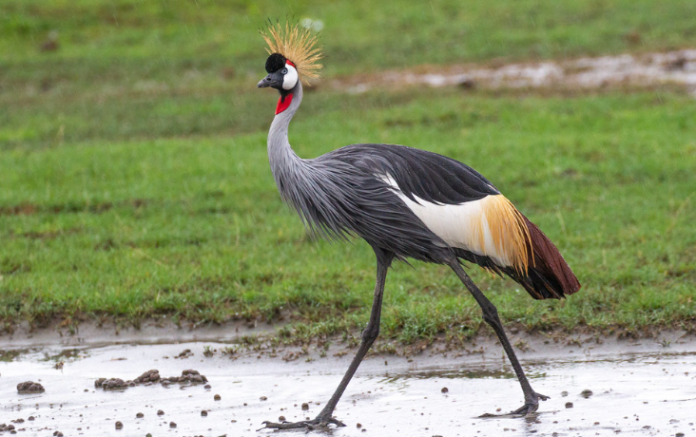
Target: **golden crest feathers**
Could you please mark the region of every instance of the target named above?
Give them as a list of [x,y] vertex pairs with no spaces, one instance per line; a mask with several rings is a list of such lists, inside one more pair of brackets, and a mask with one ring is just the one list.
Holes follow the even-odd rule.
[[267,49],[268,54],[279,53],[292,62],[296,66],[299,76],[303,83],[307,84],[311,81],[319,77],[319,71],[323,66],[317,62],[324,57],[319,48],[316,47],[317,41],[317,37],[311,33],[310,29],[301,28],[298,24],[290,25],[287,21],[284,27],[281,23],[271,24],[266,31],[261,33],[268,46]]

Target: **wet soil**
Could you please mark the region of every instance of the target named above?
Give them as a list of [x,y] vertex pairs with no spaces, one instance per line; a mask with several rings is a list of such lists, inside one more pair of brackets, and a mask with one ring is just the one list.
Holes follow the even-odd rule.
[[447,86],[458,86],[465,89],[482,88],[486,89],[527,88],[598,89],[609,87],[649,87],[669,84],[685,86],[696,97],[696,49],[667,52],[636,55],[626,54],[622,55],[568,60],[518,63],[490,62],[486,64],[469,64],[445,66],[420,66],[410,69],[383,72],[376,74],[351,76],[332,80],[329,84],[332,88],[353,93],[362,93],[374,88],[416,86],[442,87]]
[[[334,436],[412,436],[533,435],[548,436],[625,435],[696,435],[696,342],[689,338],[655,339],[557,343],[527,337],[527,352],[519,353],[535,390],[551,397],[533,418],[478,419],[482,413],[503,413],[519,407],[523,401],[519,386],[499,346],[492,340],[480,337],[468,350],[442,352],[431,348],[412,356],[372,355],[364,362],[338,406],[335,416],[348,425],[334,432]],[[301,354],[301,360],[284,361],[281,354],[240,353],[233,359],[219,352],[205,357],[205,350],[222,350],[230,344],[215,342],[192,342],[183,344],[134,344],[81,346],[61,368],[57,369],[45,356],[65,356],[64,347],[42,346],[15,350],[10,359],[0,363],[0,424],[26,429],[25,435],[132,435],[219,435],[238,436],[271,434],[270,430],[257,431],[265,420],[303,420],[315,417],[328,399],[350,361],[353,350],[346,349],[344,354]],[[193,367],[208,377],[208,384],[153,384],[153,370],[143,374],[143,369],[158,369],[157,375],[177,375]],[[121,391],[95,390],[94,382],[105,375],[125,381],[150,380]],[[17,394],[16,385],[29,379],[45,386],[44,393]],[[183,349],[190,349],[189,358],[174,359]]]
[[202,384],[208,382],[207,378],[196,370],[191,369],[183,370],[181,376],[176,376],[161,378],[158,369],[153,369],[145,372],[135,379],[125,381],[120,378],[98,378],[94,384],[95,388],[100,388],[104,390],[124,390],[129,387],[133,387],[137,385],[150,385],[154,383],[160,383],[165,386],[174,383],[194,385],[195,384]]
[[36,383],[32,381],[25,381],[17,384],[17,392],[20,394],[25,394],[40,393],[45,391],[44,387],[40,383]]

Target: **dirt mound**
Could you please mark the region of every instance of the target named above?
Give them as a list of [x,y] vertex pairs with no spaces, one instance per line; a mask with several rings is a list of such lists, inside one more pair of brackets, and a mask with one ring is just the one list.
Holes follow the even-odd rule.
[[40,383],[36,383],[31,381],[27,381],[18,384],[17,389],[18,393],[23,394],[41,393],[46,391]]
[[118,378],[100,378],[95,381],[95,387],[107,390],[123,390],[129,387],[140,385],[151,385],[158,382],[166,386],[174,383],[194,385],[208,382],[206,377],[196,370],[190,369],[182,371],[182,376],[174,376],[163,378],[160,375],[159,370],[153,369],[145,372],[138,377],[132,380],[125,380]]

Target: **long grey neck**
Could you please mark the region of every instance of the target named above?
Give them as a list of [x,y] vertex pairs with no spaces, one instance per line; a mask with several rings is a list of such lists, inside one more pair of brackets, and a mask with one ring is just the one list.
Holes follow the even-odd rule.
[[292,92],[292,100],[290,106],[284,111],[276,115],[271,125],[268,137],[268,155],[271,168],[279,188],[282,192],[281,179],[299,165],[302,161],[291,148],[288,138],[288,130],[289,124],[295,113],[301,104],[303,93],[301,82],[299,80]]

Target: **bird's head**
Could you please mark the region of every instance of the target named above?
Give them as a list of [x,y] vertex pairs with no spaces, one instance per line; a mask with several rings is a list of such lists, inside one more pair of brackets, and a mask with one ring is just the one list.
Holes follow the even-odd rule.
[[260,88],[271,87],[280,91],[281,95],[287,95],[296,87],[299,80],[299,76],[296,65],[291,61],[287,59],[281,53],[273,53],[267,58],[265,66],[268,75],[256,85]]
[[269,27],[262,35],[268,46],[267,50],[270,56],[266,59],[265,68],[268,74],[256,86],[260,88],[272,87],[280,91],[280,98],[276,110],[276,115],[287,109],[292,101],[293,94],[301,86],[301,82],[307,83],[318,77],[318,70],[323,67],[316,62],[323,57],[320,50],[315,47],[317,39],[310,30],[286,23],[284,27],[278,23]]

